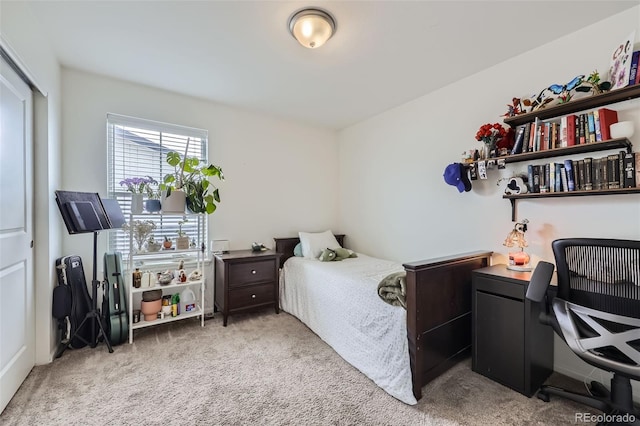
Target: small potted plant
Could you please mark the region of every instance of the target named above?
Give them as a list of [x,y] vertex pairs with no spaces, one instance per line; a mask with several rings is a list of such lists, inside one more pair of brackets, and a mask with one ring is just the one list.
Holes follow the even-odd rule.
[[161,207],[160,194],[159,190],[156,189],[149,192],[148,196],[149,198],[145,202],[145,210],[150,213],[156,213],[161,211]]
[[166,251],[167,250],[171,249],[172,245],[172,241],[166,236],[165,235],[163,243],[163,247]]
[[184,217],[181,221],[178,221],[178,226],[179,228],[177,232],[178,236],[176,239],[176,249],[180,250],[184,250],[189,249],[189,238],[186,233],[182,229],[183,225],[188,222],[188,218]]
[[143,196],[146,194],[150,199],[155,192],[152,186],[158,185],[158,182],[150,176],[127,178],[120,182],[120,186],[126,186],[128,191],[132,193],[131,208],[131,212],[134,214],[140,214],[143,210]]

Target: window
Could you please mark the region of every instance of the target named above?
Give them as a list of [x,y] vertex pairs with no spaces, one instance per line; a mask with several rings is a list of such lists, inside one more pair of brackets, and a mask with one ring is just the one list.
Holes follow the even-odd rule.
[[[186,127],[113,114],[107,114],[108,164],[108,182],[107,189],[109,198],[117,199],[127,220],[130,212],[131,194],[119,183],[126,178],[150,176],[160,183],[166,174],[173,172],[173,168],[166,163],[166,154],[172,150],[184,154],[188,144],[188,157],[198,157],[202,161],[207,161],[207,148],[208,134],[207,130]],[[149,214],[144,217],[138,216],[136,220],[151,220],[157,225],[154,234],[155,241],[163,241],[166,236],[173,240],[177,237],[178,224],[183,218],[178,215],[165,216],[157,214]],[[129,235],[124,232],[109,232],[109,250],[122,252],[124,257],[129,255]],[[197,235],[197,222],[193,219],[182,225],[182,229],[191,239]],[[204,234],[206,235],[206,220]]]

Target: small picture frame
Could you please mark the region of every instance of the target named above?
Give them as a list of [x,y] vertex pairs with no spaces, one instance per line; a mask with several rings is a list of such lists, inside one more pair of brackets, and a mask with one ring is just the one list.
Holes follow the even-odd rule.
[[469,167],[469,172],[470,180],[477,180],[478,178],[478,174],[477,163],[472,163]]
[[212,254],[224,254],[229,253],[229,241],[227,240],[213,240],[211,243],[211,250]]
[[487,178],[487,172],[486,165],[485,161],[479,161],[478,164],[478,175],[479,179],[484,180],[488,179]]

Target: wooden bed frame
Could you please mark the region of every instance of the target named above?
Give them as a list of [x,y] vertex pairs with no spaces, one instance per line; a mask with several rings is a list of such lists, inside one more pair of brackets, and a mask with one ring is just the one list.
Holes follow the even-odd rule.
[[[492,251],[477,251],[473,252],[403,264],[407,274],[407,332],[414,397],[419,400],[422,395],[422,387],[464,358],[469,355],[471,344],[471,320],[472,270],[489,266]],[[299,243],[299,238],[274,238],[276,251],[281,254],[280,268],[288,258],[293,256],[294,247]],[[344,234],[334,235],[339,243],[344,247]]]

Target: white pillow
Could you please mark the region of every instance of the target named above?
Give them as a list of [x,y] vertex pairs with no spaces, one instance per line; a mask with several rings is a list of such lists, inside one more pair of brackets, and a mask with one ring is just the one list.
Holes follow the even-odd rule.
[[340,248],[340,245],[331,231],[329,230],[319,233],[315,233],[299,232],[299,236],[302,248],[302,253],[305,258],[312,258],[317,259],[325,248],[333,249]]

